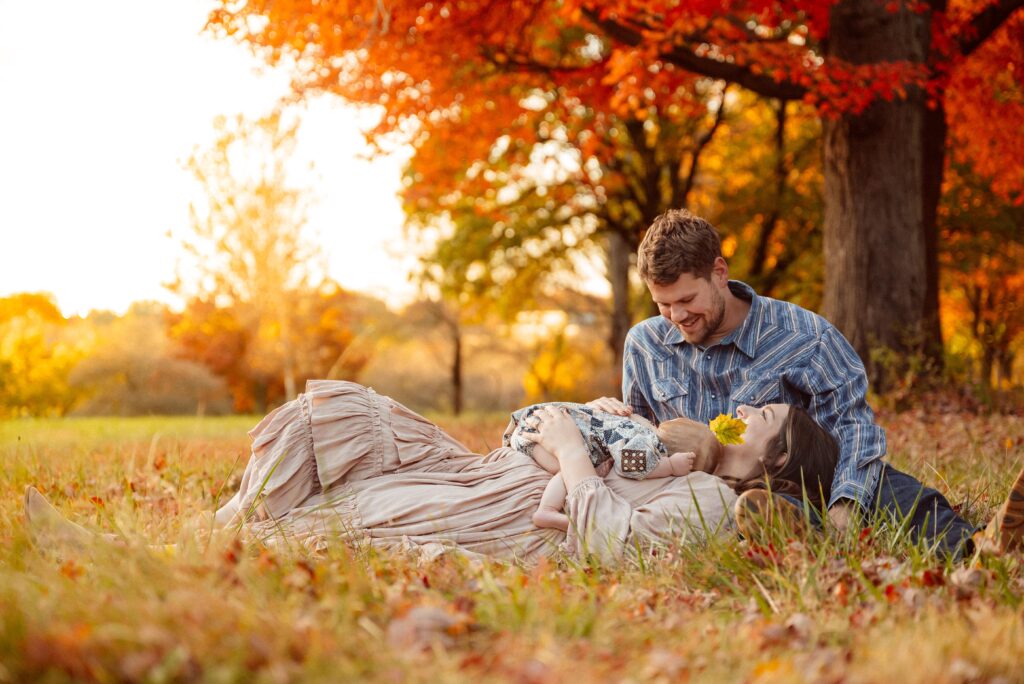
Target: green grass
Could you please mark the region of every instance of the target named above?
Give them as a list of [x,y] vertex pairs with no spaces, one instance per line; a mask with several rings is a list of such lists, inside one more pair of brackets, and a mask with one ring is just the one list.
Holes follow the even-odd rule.
[[[470,681],[835,681],[963,682],[1024,680],[1024,580],[1019,557],[997,558],[976,573],[940,560],[875,522],[869,532],[838,539],[817,535],[803,541],[778,535],[762,546],[727,540],[698,547],[667,548],[617,569],[546,563],[527,568],[448,557],[429,562],[360,548],[334,547],[321,559],[299,551],[204,543],[188,527],[195,513],[213,509],[244,468],[251,417],[214,418],[86,419],[0,422],[0,681]],[[935,416],[920,413],[887,416],[892,461],[944,492],[974,523],[986,519],[1024,459],[1024,424],[1015,417]],[[93,529],[122,532],[130,545],[56,555],[32,549],[22,523],[21,494],[28,483],[40,487],[64,514]],[[496,444],[505,419],[489,415],[456,420],[434,417],[476,451]],[[183,543],[176,556],[145,547],[152,540]]]

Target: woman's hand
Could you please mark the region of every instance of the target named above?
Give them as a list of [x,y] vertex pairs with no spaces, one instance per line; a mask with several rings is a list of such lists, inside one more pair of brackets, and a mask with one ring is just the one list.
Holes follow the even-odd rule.
[[564,410],[551,406],[546,406],[539,409],[531,416],[524,421],[529,426],[533,428],[538,432],[521,432],[521,438],[538,444],[560,460],[563,453],[570,453],[581,450],[588,451],[580,429]]
[[537,429],[536,433],[521,432],[522,437],[540,445],[558,459],[562,478],[568,492],[572,492],[578,484],[587,478],[596,476],[596,472],[590,459],[589,450],[577,425],[564,411],[551,406],[547,406],[540,409],[529,418],[527,424]]
[[633,413],[632,408],[616,398],[610,397],[602,397],[591,401],[586,404],[589,408],[602,411],[610,414],[622,416],[629,416]]

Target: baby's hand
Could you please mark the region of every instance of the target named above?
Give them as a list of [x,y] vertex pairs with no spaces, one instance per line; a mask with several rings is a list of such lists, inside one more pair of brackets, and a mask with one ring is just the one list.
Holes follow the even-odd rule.
[[692,472],[694,463],[696,456],[695,452],[678,452],[669,456],[669,460],[672,470],[672,476],[684,476],[688,475]]

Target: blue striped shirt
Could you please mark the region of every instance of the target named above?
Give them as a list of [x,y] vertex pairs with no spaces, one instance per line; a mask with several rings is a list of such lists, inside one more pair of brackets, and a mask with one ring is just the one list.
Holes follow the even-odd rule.
[[686,342],[679,330],[663,317],[652,317],[631,328],[625,343],[623,367],[623,400],[639,414],[657,423],[682,416],[707,423],[721,413],[734,414],[740,404],[757,407],[774,402],[800,405],[839,441],[840,454],[829,505],[842,498],[856,500],[864,510],[871,510],[887,445],[884,430],[875,424],[873,413],[866,400],[868,382],[863,364],[847,340],[825,319],[794,304],[756,295],[751,287],[739,281],[728,281],[733,294],[752,303],[744,321],[720,342],[705,348]]

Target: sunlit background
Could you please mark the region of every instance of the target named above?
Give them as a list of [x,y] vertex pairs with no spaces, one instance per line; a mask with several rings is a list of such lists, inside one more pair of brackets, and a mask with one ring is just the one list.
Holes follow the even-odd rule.
[[[123,313],[131,302],[148,299],[179,304],[163,284],[173,278],[182,233],[188,229],[188,205],[201,191],[182,165],[194,147],[212,141],[214,116],[241,114],[256,117],[269,111],[288,89],[288,76],[265,67],[243,47],[201,33],[212,3],[202,0],[161,3],[124,1],[33,3],[0,0],[0,95],[4,103],[0,121],[0,228],[5,246],[0,251],[0,297],[17,292],[52,292],[65,315],[83,315],[93,308]],[[397,197],[403,153],[369,160],[361,132],[377,115],[321,99],[304,108],[296,156],[316,168],[301,181],[315,192],[306,233],[323,251],[330,276],[346,288],[373,293],[395,306],[414,296],[407,275],[411,262],[396,245],[401,236],[402,214]]]
[[[640,241],[658,213],[683,206],[718,226],[731,275],[764,296],[785,300],[832,318],[865,361],[874,391],[904,397],[939,382],[982,406],[1019,390],[1024,379],[1024,173],[1009,160],[1024,158],[1024,118],[1019,55],[1024,18],[1018,10],[973,53],[950,60],[929,77],[944,106],[949,135],[889,140],[896,157],[858,139],[843,143],[875,160],[826,165],[829,116],[851,117],[873,98],[893,98],[922,75],[905,65],[824,66],[818,27],[802,13],[757,27],[757,35],[776,35],[749,65],[750,73],[793,73],[803,100],[774,79],[724,82],[708,64],[679,68],[678,56],[633,46],[570,0],[530,3],[312,2],[201,0],[30,3],[0,2],[0,417],[261,413],[295,396],[312,377],[358,381],[422,411],[503,411],[537,401],[582,400],[618,393],[628,327],[656,312],[634,266]],[[937,238],[936,250],[903,250],[898,270],[873,257],[838,267],[846,256],[916,231]],[[883,194],[875,190],[940,151],[947,150],[939,188],[910,182]],[[670,33],[686,44],[699,17],[671,13]],[[726,20],[701,39],[732,46],[735,26]],[[822,190],[838,177],[852,194],[840,203]],[[886,219],[920,204],[921,225]],[[947,38],[963,35],[957,8]],[[919,283],[936,281],[928,293],[893,282]],[[389,152],[372,154],[366,136]],[[838,129],[870,137],[861,126]]]

